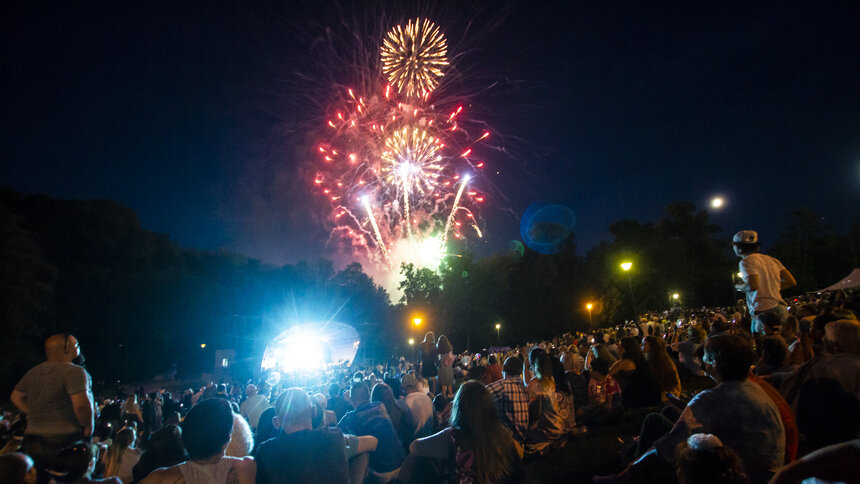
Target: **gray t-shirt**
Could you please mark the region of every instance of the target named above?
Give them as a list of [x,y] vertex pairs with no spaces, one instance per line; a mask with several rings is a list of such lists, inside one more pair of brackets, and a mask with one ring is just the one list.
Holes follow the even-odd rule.
[[25,394],[28,409],[26,434],[46,436],[51,435],[68,435],[82,432],[83,428],[75,415],[71,399],[71,395],[83,392],[91,393],[91,380],[89,374],[81,367],[71,363],[59,362],[43,362],[28,371],[14,389]]

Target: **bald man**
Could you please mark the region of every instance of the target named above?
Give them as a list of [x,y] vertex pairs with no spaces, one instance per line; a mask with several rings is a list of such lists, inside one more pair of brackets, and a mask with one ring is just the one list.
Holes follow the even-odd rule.
[[79,440],[90,439],[93,428],[93,401],[90,376],[84,368],[72,363],[80,354],[80,347],[76,337],[68,334],[57,334],[48,338],[45,343],[46,361],[29,370],[14,388],[11,398],[16,407],[28,415],[22,450],[32,457],[39,471],[48,467],[57,451]]

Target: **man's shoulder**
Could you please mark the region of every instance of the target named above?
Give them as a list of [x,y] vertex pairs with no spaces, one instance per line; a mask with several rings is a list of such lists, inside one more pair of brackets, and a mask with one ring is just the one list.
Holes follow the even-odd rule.
[[420,392],[415,392],[406,395],[405,400],[407,404],[411,406],[414,405],[422,405],[429,401],[432,406],[432,401],[427,395]]
[[259,404],[263,400],[265,400],[265,397],[261,395],[255,395],[245,399],[245,400],[241,405],[242,407],[247,406],[255,406]]
[[782,263],[776,258],[772,256],[766,254],[760,253],[755,253],[749,255],[745,257],[739,262],[742,267],[751,267],[749,266],[761,267],[767,265],[773,265],[782,266]]
[[257,458],[273,457],[280,456],[285,452],[290,453],[301,450],[309,450],[312,448],[344,447],[344,441],[343,433],[337,427],[327,427],[320,429],[299,431],[289,434],[282,434],[278,436],[261,443],[257,453]]
[[27,371],[22,378],[23,381],[35,378],[41,378],[47,376],[51,378],[62,378],[71,375],[86,376],[88,374],[84,368],[69,362],[53,362],[45,361],[38,364]]
[[846,378],[850,375],[860,375],[860,354],[844,353],[828,354],[818,359],[818,363],[811,368],[809,372],[812,377],[819,377],[821,373],[829,376],[832,373],[837,373]]
[[513,392],[517,393],[522,392],[526,392],[526,387],[522,384],[522,380],[518,377],[514,378],[505,378],[492,383],[486,387],[491,391],[508,392]]

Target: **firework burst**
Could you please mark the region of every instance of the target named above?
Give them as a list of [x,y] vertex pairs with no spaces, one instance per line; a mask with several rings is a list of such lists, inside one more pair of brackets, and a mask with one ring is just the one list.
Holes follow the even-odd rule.
[[[325,127],[328,133],[315,149],[320,157],[313,183],[332,204],[331,220],[336,224],[331,236],[343,239],[343,233],[350,234],[349,241],[367,250],[376,262],[395,270],[400,262],[412,262],[435,268],[446,253],[448,237],[462,238],[467,229],[481,237],[473,212],[475,205],[484,202],[484,194],[468,189],[469,174],[481,169],[484,165],[473,152],[473,145],[489,136],[489,131],[468,129],[463,106],[456,101],[437,100],[437,105],[430,104],[428,95],[441,75],[447,49],[443,35],[432,22],[419,20],[391,29],[381,48],[384,78],[379,79],[377,92],[359,93],[348,87],[333,105]],[[424,67],[418,70],[404,65],[395,68],[391,51],[406,52],[402,49],[417,49]],[[412,39],[407,42],[393,43],[397,39]]]
[[410,20],[405,27],[398,25],[388,32],[382,44],[381,53],[382,70],[391,85],[395,86],[398,92],[408,98],[416,98],[425,97],[437,87],[439,80],[443,75],[442,69],[448,65],[447,52],[447,42],[439,27],[427,19],[416,19],[414,23]]

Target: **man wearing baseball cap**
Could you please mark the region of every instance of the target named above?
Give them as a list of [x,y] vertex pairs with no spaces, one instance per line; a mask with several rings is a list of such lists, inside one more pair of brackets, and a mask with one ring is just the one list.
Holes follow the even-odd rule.
[[783,323],[788,316],[787,306],[781,295],[781,290],[793,287],[797,284],[793,276],[778,259],[758,252],[760,245],[757,232],[750,230],[742,230],[735,234],[732,241],[734,250],[737,256],[741,258],[739,269],[743,282],[736,285],[737,290],[746,293],[747,304],[751,315],[754,316],[752,328],[753,333],[763,333],[763,328],[759,316],[765,313],[775,313]]

